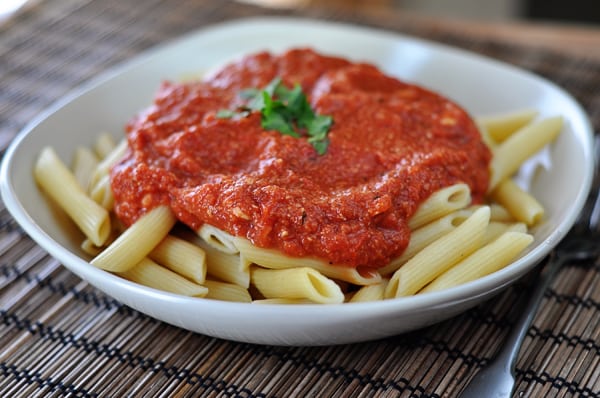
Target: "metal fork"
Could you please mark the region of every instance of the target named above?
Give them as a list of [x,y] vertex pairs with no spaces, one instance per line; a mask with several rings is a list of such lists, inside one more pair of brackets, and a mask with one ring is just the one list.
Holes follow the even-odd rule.
[[[590,260],[600,255],[600,233],[598,229],[600,221],[600,172],[597,165],[595,171],[591,192],[574,227],[552,252],[527,302],[523,313],[519,316],[506,340],[494,359],[475,376],[461,393],[461,398],[507,398],[513,395],[515,387],[514,371],[517,357],[524,339],[534,319],[545,292],[560,268],[567,262]],[[596,160],[600,151],[600,139],[596,136],[595,143]]]

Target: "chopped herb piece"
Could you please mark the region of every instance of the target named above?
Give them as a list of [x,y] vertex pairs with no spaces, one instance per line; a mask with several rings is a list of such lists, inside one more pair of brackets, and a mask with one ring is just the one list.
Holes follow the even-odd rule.
[[315,137],[312,137],[308,139],[308,140],[319,155],[323,155],[327,150],[329,143],[329,139],[326,137],[322,139],[312,139]]
[[265,90],[263,93],[264,106],[261,111],[262,115],[261,125],[266,130],[275,130],[285,135],[289,135],[297,138],[301,136],[294,130],[293,126],[290,122],[289,117],[285,104],[281,101],[272,99]]
[[259,94],[260,94],[260,90],[254,88],[251,88],[242,90],[239,94],[238,94],[240,98],[245,100],[249,100],[255,97]]
[[246,116],[252,111],[261,111],[261,126],[266,130],[276,130],[283,134],[298,138],[304,135],[308,136],[308,141],[320,155],[324,154],[327,150],[329,143],[327,135],[333,123],[333,118],[329,116],[316,114],[311,107],[300,85],[296,84],[292,89],[285,87],[280,78],[275,78],[262,90],[251,88],[243,90],[239,93],[240,98],[246,100],[246,104],[236,110],[221,110],[215,115],[219,118],[231,118],[235,116]]
[[217,112],[216,117],[225,119],[234,117],[235,116],[237,112],[235,112],[231,110],[226,109],[222,109]]

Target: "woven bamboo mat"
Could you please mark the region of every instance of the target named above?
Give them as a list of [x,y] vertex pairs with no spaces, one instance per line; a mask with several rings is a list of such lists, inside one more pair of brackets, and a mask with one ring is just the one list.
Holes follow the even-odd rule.
[[[488,302],[453,319],[419,331],[373,342],[326,347],[276,347],[235,343],[199,335],[161,323],[119,303],[74,276],[29,239],[0,204],[0,397],[66,396],[85,397],[157,396],[282,397],[453,397],[493,355],[512,324],[512,310],[527,287],[527,278]],[[0,138],[4,146],[30,118],[78,84],[156,44],[205,25],[234,18],[265,14],[285,13],[219,0],[126,1],[122,0],[46,0],[0,29]],[[518,390],[524,397],[600,397],[600,262],[567,265],[545,296],[542,308],[528,334],[517,365]],[[524,67],[551,79],[573,94],[588,111],[597,132],[600,127],[600,62],[567,57],[560,54],[481,39],[405,21],[401,24],[390,15],[376,18],[333,9],[305,11],[295,11],[297,15],[376,26],[455,45]]]

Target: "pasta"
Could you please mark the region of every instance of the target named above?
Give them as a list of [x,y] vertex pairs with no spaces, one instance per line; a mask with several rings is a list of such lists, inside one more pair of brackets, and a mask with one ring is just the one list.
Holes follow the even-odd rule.
[[87,186],[88,191],[92,191],[97,184],[106,176],[108,175],[110,167],[116,163],[120,158],[122,158],[127,148],[127,140],[122,140],[116,147],[112,148],[112,150],[104,156],[100,162],[96,167],[93,173],[90,178],[90,183],[88,187]]
[[378,270],[382,275],[386,275],[390,274],[396,270],[408,260],[427,246],[453,230],[471,215],[472,211],[465,209],[461,209],[431,222],[430,223],[412,231],[409,244],[401,256],[394,259],[387,265]]
[[231,283],[248,289],[250,285],[250,275],[249,268],[243,264],[243,261],[238,253],[234,254],[222,251],[202,241],[197,243],[205,252],[207,263],[207,273],[211,276],[222,281]]
[[204,284],[206,275],[206,256],[204,251],[199,247],[187,241],[173,236],[168,235],[149,253],[149,257],[158,263],[183,276],[199,284]]
[[241,302],[251,302],[252,298],[248,290],[238,285],[215,280],[205,280],[204,285],[208,290],[208,291],[205,297],[207,298],[226,301]]
[[260,292],[265,298],[306,299],[318,303],[342,303],[344,300],[344,295],[339,286],[333,281],[329,279],[314,269],[307,267],[297,267],[275,270],[252,266],[251,269],[251,278],[254,284]]
[[439,190],[423,203],[409,221],[409,227],[414,230],[424,225],[448,214],[455,210],[461,209],[467,206],[471,201],[471,197],[469,187],[465,184],[456,184],[446,188]]
[[197,233],[205,242],[217,250],[226,253],[233,254],[237,254],[239,251],[234,243],[234,237],[226,232],[214,227],[214,226],[208,224],[204,224]]
[[493,191],[497,186],[501,182],[513,175],[525,161],[537,152],[543,147],[554,140],[562,128],[562,117],[551,117],[529,124],[515,132],[509,137],[494,149],[494,155],[490,164],[491,178],[488,190]]
[[90,198],[86,194],[80,186],[76,178],[51,147],[46,147],[40,154],[35,165],[34,172],[36,181],[48,195],[60,205],[91,242],[98,246],[103,245],[107,240],[111,230],[109,213]]
[[492,242],[480,248],[468,257],[463,260],[437,277],[423,289],[419,293],[425,293],[445,289],[454,286],[479,278],[502,268],[508,264],[523,250],[534,240],[531,235],[521,232],[508,231]]
[[363,286],[351,296],[348,302],[364,302],[384,300],[385,296],[385,291],[388,281],[386,278],[379,283],[365,286]]
[[91,264],[108,271],[117,272],[123,272],[132,268],[144,258],[164,239],[175,224],[176,220],[170,209],[164,206],[153,209],[142,217],[136,223],[126,230],[97,256],[91,262]]
[[234,243],[240,252],[240,256],[244,269],[253,264],[259,264],[263,267],[271,269],[278,269],[297,268],[304,267],[316,270],[328,277],[335,279],[352,283],[358,285],[367,285],[377,283],[381,281],[381,275],[376,270],[367,268],[354,268],[337,265],[330,265],[325,261],[318,259],[305,257],[301,258],[290,257],[275,250],[258,248],[250,243],[247,239],[239,238],[235,238]]
[[114,198],[112,192],[110,188],[110,179],[108,175],[103,175],[92,188],[89,194],[92,199],[101,206],[106,209],[110,211],[112,209],[114,202]]
[[527,125],[536,117],[538,113],[536,110],[529,109],[525,109],[514,112],[477,118],[477,122],[481,130],[485,131],[493,142],[498,143],[502,142],[519,129]]
[[529,226],[533,226],[541,220],[544,214],[544,209],[540,202],[527,192],[520,188],[512,179],[507,178],[498,185],[492,192],[490,196],[494,200],[504,208],[517,220],[523,222]]
[[208,292],[208,288],[192,282],[178,274],[166,268],[147,258],[143,258],[141,261],[125,271],[119,272],[120,275],[127,279],[140,284],[165,291],[188,296],[202,297],[206,296]]
[[98,136],[94,145],[94,151],[99,159],[103,159],[107,157],[114,149],[117,145],[112,135],[108,132],[104,132]]
[[[294,258],[272,249],[258,248],[246,239],[235,237],[206,223],[197,233],[200,240],[171,236],[170,231],[177,221],[168,208],[156,208],[123,232],[109,245],[110,217],[105,209],[110,209],[110,187],[108,181],[109,158],[123,152],[122,144],[105,153],[105,159],[102,163],[88,150],[78,149],[70,173],[49,147],[40,154],[36,170],[36,181],[64,208],[74,213],[101,214],[105,224],[102,238],[95,236],[95,241],[88,235],[88,250],[96,255],[91,264],[149,286],[181,294],[231,301],[265,303],[331,303],[371,301],[440,290],[476,279],[502,268],[516,257],[534,239],[525,231],[543,218],[543,205],[505,176],[489,194],[493,202],[488,206],[469,206],[471,200],[468,186],[460,183],[440,190],[422,205],[409,223],[413,231],[409,245],[402,255],[379,269],[364,269],[333,265],[316,258]],[[74,181],[67,186],[84,186],[93,174],[97,180],[87,195],[82,189],[72,188],[77,194],[51,193],[52,177],[57,175],[63,181]],[[512,147],[511,140],[518,139],[503,135],[496,149],[496,156],[501,156]],[[341,282],[360,287],[345,296]],[[558,119],[540,124],[554,131]],[[513,134],[531,135],[531,127],[522,128]],[[82,196],[87,199],[76,204],[65,199]],[[253,285],[261,296],[255,299],[248,290]],[[512,162],[501,158],[492,164],[508,164]],[[499,166],[503,170],[514,170],[514,166]],[[539,124],[532,129],[541,136]],[[103,206],[89,204],[93,198]],[[525,155],[510,156],[524,161]],[[211,275],[214,279],[206,279],[206,274]],[[97,194],[102,189],[109,193]]]
[[482,207],[477,210],[466,220],[455,229],[427,246],[395,271],[386,288],[385,293],[386,298],[398,297],[415,294],[427,284],[481,246],[489,219],[490,212],[488,207]]
[[[77,148],[69,170],[50,147],[41,150],[35,166],[34,177],[40,188],[66,212],[83,233],[81,249],[90,256],[92,265],[149,287],[191,297],[261,304],[333,304],[376,301],[432,292],[466,283],[497,271],[514,261],[534,240],[528,229],[540,223],[545,216],[543,204],[512,181],[513,177],[523,163],[543,147],[553,141],[562,128],[562,117],[553,117],[537,120],[537,111],[524,110],[497,116],[479,118],[477,122],[488,148],[481,146],[493,155],[489,163],[490,179],[488,186],[472,181],[450,179],[427,192],[428,198],[413,206],[405,219],[411,235],[404,249],[390,252],[384,264],[365,262],[355,264],[312,254],[293,255],[284,250],[293,233],[283,227],[307,223],[306,230],[319,230],[320,226],[314,219],[323,208],[307,210],[300,206],[289,206],[289,220],[270,224],[284,243],[267,248],[254,243],[262,238],[243,232],[249,220],[258,223],[245,213],[249,209],[258,212],[261,222],[286,207],[284,194],[279,195],[274,206],[267,208],[248,192],[241,202],[246,208],[232,207],[231,212],[239,223],[230,228],[220,228],[203,219],[199,224],[182,221],[188,202],[181,201],[177,206],[144,204],[144,211],[126,221],[118,211],[119,197],[110,168],[132,154],[126,139],[116,142],[110,134],[101,134],[92,148]],[[365,185],[361,194],[368,203],[363,210],[374,215],[384,214],[396,198],[368,192],[386,183],[387,174],[377,184]],[[355,208],[345,208],[328,217],[342,220],[339,229],[354,233]],[[232,191],[203,192],[215,204],[234,199]],[[352,246],[371,248],[367,238],[349,239],[337,251],[342,252]],[[278,194],[278,188],[271,183],[250,193],[258,195],[270,190]],[[318,153],[327,142],[320,142],[311,136],[314,152]],[[261,161],[260,167],[277,169],[277,160]],[[459,114],[441,120],[442,125],[458,123]],[[312,244],[319,236],[307,235],[302,238]],[[197,159],[179,160],[187,167]],[[182,139],[183,133],[160,143]],[[430,185],[429,180],[417,180],[417,184]],[[213,180],[226,181],[228,177],[219,175]],[[433,167],[446,168],[444,163],[433,163]],[[209,220],[214,212],[211,206],[207,211]],[[241,155],[232,150],[234,159]],[[202,158],[198,162],[216,161]],[[188,224],[184,230],[175,227]],[[426,159],[430,154],[418,154]]]
[[98,158],[90,149],[83,147],[79,147],[75,152],[71,168],[76,179],[84,191],[85,189],[86,191],[90,184],[92,174],[96,168],[98,163]]

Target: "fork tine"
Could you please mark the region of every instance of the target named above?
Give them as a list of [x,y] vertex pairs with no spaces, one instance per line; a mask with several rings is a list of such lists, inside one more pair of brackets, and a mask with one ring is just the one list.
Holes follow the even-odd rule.
[[578,217],[573,229],[579,232],[583,232],[586,230],[593,230],[597,229],[600,223],[600,141],[600,135],[594,135],[594,174],[589,195]]
[[596,135],[594,137],[594,148],[595,162],[594,177],[590,193],[590,197],[595,195],[596,197],[592,206],[591,207],[589,222],[588,227],[592,230],[596,230],[600,223],[600,136]]

